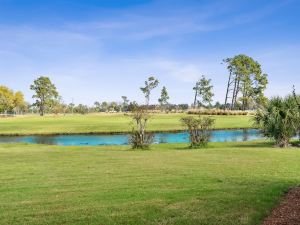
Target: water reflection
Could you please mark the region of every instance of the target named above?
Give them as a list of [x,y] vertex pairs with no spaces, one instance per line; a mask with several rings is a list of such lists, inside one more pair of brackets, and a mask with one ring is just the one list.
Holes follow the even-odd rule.
[[248,138],[249,134],[247,129],[243,129],[243,141],[248,141]]
[[[120,134],[116,135],[68,135],[46,136],[29,136],[19,137],[21,136],[0,137],[0,142],[7,143],[9,142],[14,143],[21,142],[26,143],[43,144],[52,145],[75,146],[88,146],[111,145],[123,145],[128,143],[129,136],[126,134]],[[254,140],[258,139],[262,137],[259,131],[254,129],[241,129],[237,130],[218,130],[210,132],[210,142],[230,142],[247,141]],[[186,132],[181,132],[177,133],[156,133],[154,139],[154,143],[185,143],[189,141],[189,134]]]
[[55,140],[55,136],[34,136],[33,139],[34,139],[33,143],[40,144],[55,145],[57,144],[57,141]]

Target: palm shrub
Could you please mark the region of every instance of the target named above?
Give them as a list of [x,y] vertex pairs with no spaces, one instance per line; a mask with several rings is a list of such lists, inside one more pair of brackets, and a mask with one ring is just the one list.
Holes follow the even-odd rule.
[[154,134],[152,133],[147,132],[147,126],[150,116],[147,110],[142,107],[136,107],[132,113],[131,115],[132,121],[131,120],[132,130],[130,134],[129,141],[133,149],[145,149],[149,148],[149,147],[153,141],[154,137]]
[[274,139],[276,141],[276,145],[280,147],[284,147],[284,148],[289,146],[290,139],[297,134],[299,128],[300,120],[300,113],[298,105],[293,96],[289,96],[285,98],[277,97],[272,98],[266,105],[264,108],[258,109],[254,117],[255,123],[261,130],[264,136]]
[[200,116],[196,118],[191,116],[187,116],[180,119],[183,125],[187,127],[188,133],[189,133],[190,147],[193,148],[205,147],[207,144],[209,140],[210,136],[210,131],[215,121],[215,120],[209,117],[202,117]]

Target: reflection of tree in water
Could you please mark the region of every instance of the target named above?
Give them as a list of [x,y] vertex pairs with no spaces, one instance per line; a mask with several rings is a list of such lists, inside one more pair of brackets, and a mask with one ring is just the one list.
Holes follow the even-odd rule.
[[46,136],[36,136],[34,137],[35,143],[40,144],[54,145],[57,144],[54,137]]
[[248,129],[243,129],[243,141],[248,141],[249,137],[249,133]]
[[213,135],[213,131],[208,131],[208,140],[211,141],[212,141]]
[[158,142],[161,143],[167,143],[167,134],[159,134],[158,138]]

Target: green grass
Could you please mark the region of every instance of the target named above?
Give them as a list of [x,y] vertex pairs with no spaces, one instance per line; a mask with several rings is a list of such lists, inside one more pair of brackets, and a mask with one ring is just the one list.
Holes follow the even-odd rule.
[[278,201],[280,197],[288,188],[300,183],[300,151],[295,148],[284,150],[273,148],[271,144],[260,142],[249,142],[247,143],[210,143],[208,149],[188,150],[185,144],[176,144],[154,145],[151,151],[138,151],[128,150],[128,146],[116,147],[66,147],[39,145],[13,144],[0,144],[0,224],[103,224],[107,225],[114,224],[173,224],[222,225],[250,225],[259,224],[262,219]]
[[[25,116],[10,118],[0,118],[0,135],[18,134],[22,135],[37,134],[54,134],[99,133],[128,132],[130,129],[129,123],[131,118],[122,114],[91,114],[87,115],[73,115],[59,116],[49,115],[44,117],[34,116]],[[180,118],[186,114],[160,114],[152,116],[152,117],[149,123],[149,130],[154,131],[163,131],[182,130],[184,128],[180,122]],[[213,116],[216,120],[215,129],[241,128],[248,128],[252,126],[251,117],[249,116]]]

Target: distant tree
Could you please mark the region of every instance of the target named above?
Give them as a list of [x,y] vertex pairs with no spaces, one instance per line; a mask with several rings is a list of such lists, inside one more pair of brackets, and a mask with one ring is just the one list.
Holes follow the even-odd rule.
[[15,99],[14,92],[10,89],[9,88],[4,86],[0,86],[0,112],[3,113],[11,112],[12,111],[14,107],[14,103]]
[[151,77],[150,76],[146,82],[145,80],[145,87],[141,87],[140,89],[143,93],[145,97],[146,101],[146,105],[149,106],[150,96],[152,90],[158,86],[159,82],[157,79],[152,76]]
[[120,105],[116,102],[112,102],[109,104],[109,108],[108,108],[110,112],[120,112],[121,110],[121,105]]
[[79,106],[75,106],[74,111],[76,113],[82,114],[86,114],[89,113],[89,109],[87,105],[81,104],[77,105]]
[[250,105],[254,104],[257,106],[266,104],[267,98],[263,95],[268,83],[267,74],[263,74],[261,69],[261,65],[256,61],[250,57],[245,55],[240,54],[232,58],[228,58],[223,61],[227,64],[227,68],[229,72],[229,79],[227,84],[227,88],[225,100],[225,106],[229,103],[227,99],[231,99],[231,109],[237,109],[239,104],[241,108],[243,110],[249,109]]
[[19,113],[25,111],[25,110],[27,106],[25,102],[23,93],[19,91],[15,93],[14,92],[14,91],[5,86],[0,86],[0,113],[13,113],[11,112]]
[[130,115],[132,119],[131,126],[132,124],[132,130],[130,134],[129,142],[131,145],[133,149],[148,149],[152,142],[153,142],[154,134],[152,133],[147,132],[147,127],[150,116],[148,112],[145,108],[141,107],[136,107],[138,108],[135,108],[131,115]]
[[104,100],[101,104],[101,112],[107,112],[109,108],[109,103],[105,101]]
[[222,108],[222,104],[218,101],[217,101],[214,106],[215,108],[220,109]]
[[187,104],[179,104],[178,107],[180,110],[187,110],[189,107],[189,105]]
[[[213,91],[213,87],[211,84],[211,79],[206,79],[205,76],[202,76],[200,80],[196,82],[196,84],[194,88],[193,89],[195,92],[194,103],[194,107],[196,107],[198,105],[211,106],[212,98],[214,96]],[[200,98],[200,100],[197,99]]]
[[95,102],[94,103],[94,111],[96,112],[100,112],[101,110],[101,103],[97,101]]
[[14,108],[15,112],[19,114],[21,112],[25,110],[27,106],[26,105],[24,98],[24,96],[22,92],[19,91],[15,93],[14,98]]
[[34,91],[36,93],[32,97],[37,100],[34,104],[39,108],[39,112],[41,116],[43,116],[47,107],[51,107],[52,102],[57,99],[59,95],[55,86],[48,77],[40,76],[42,77],[37,78],[34,82],[30,87],[30,89]]
[[75,104],[74,103],[70,103],[69,105],[68,103],[67,110],[68,112],[73,114],[74,112]]
[[125,111],[123,112],[128,111],[128,107],[129,101],[127,97],[128,96],[123,96],[121,97],[123,101],[122,104],[122,111]]
[[135,101],[133,101],[129,103],[128,107],[128,111],[132,112],[136,110],[139,106],[137,102]]
[[205,147],[207,144],[209,140],[210,136],[210,131],[214,123],[214,119],[213,119],[209,117],[202,117],[200,116],[197,118],[191,116],[188,116],[181,118],[181,121],[184,126],[186,126],[189,134],[190,143],[190,147],[193,148]]
[[52,113],[57,114],[65,114],[67,111],[68,106],[65,104],[63,102],[61,98],[59,98],[57,99],[52,101],[51,108]]
[[165,110],[167,105],[168,105],[169,96],[167,90],[165,86],[163,86],[161,93],[161,95],[159,99],[158,100],[158,101],[160,104],[162,110]]
[[277,146],[282,147],[288,147],[290,139],[295,136],[299,129],[300,125],[300,113],[298,104],[295,100],[294,96],[289,96],[285,98],[276,97],[271,99],[266,105],[257,111],[254,119],[256,124],[261,130],[263,134],[267,137],[272,138],[276,141]]

